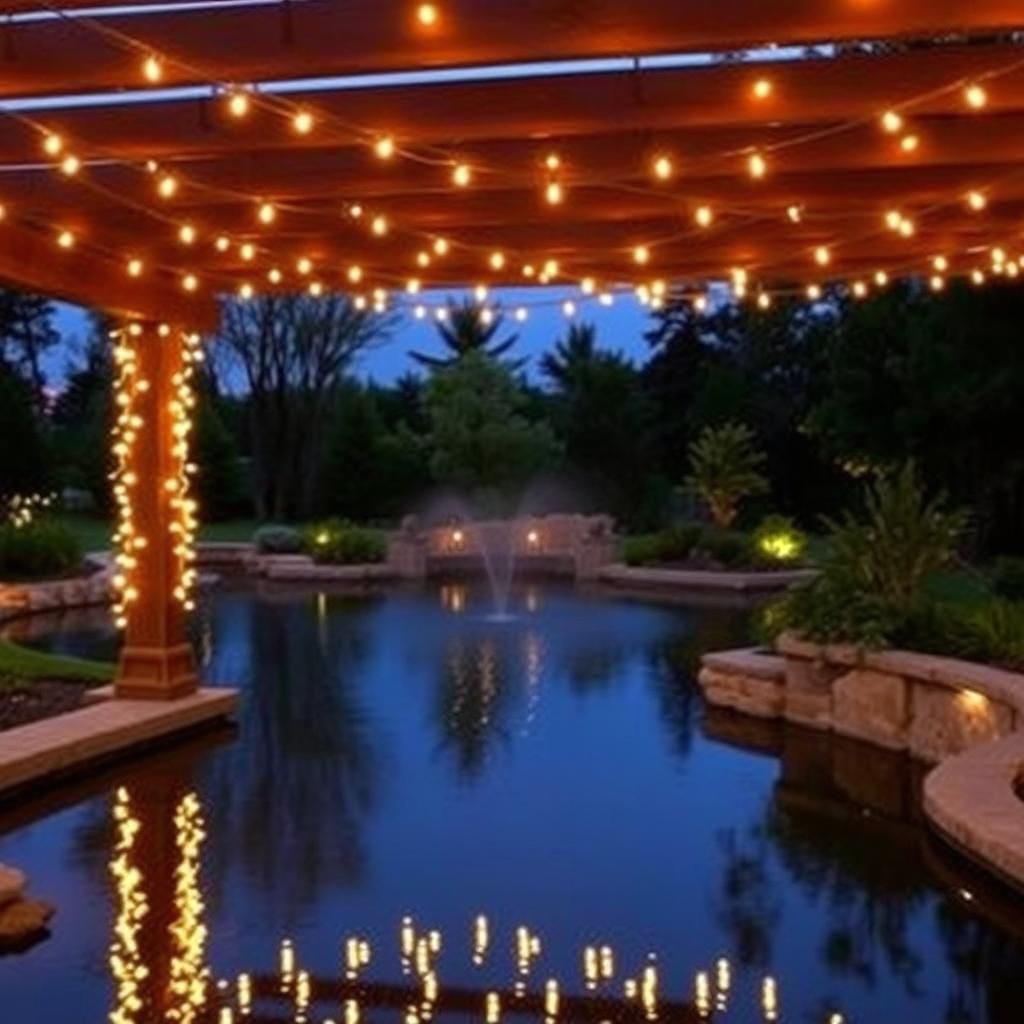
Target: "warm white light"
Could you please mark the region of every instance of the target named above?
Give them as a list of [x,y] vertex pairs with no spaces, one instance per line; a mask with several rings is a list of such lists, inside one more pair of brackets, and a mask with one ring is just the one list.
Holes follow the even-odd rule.
[[807,298],[811,301],[816,301],[820,299],[822,295],[822,290],[820,286],[816,284],[812,284],[807,287],[806,292]]
[[251,284],[247,283],[244,283],[239,286],[238,293],[239,297],[244,300],[248,300],[252,298],[254,294],[254,290]]
[[945,273],[949,267],[949,261],[945,256],[939,255],[934,258],[932,262],[934,270],[940,273]]
[[553,172],[559,169],[561,165],[561,159],[557,153],[552,152],[547,155],[545,159],[545,165],[548,170]]
[[189,292],[195,291],[198,287],[198,280],[194,274],[188,273],[182,279],[182,285],[183,289]]
[[693,301],[693,307],[695,311],[702,314],[707,311],[708,303],[706,296],[702,295],[697,295]]
[[239,90],[231,93],[228,99],[228,110],[233,117],[240,118],[245,117],[248,113],[250,109],[251,103],[249,95],[244,91]]
[[672,176],[674,171],[672,160],[666,155],[661,155],[655,159],[652,166],[654,175],[657,179],[664,181],[669,180]]
[[973,190],[967,194],[967,203],[970,209],[976,212],[979,212],[985,209],[987,205],[987,198],[981,191]]
[[422,288],[419,279],[413,278],[408,280],[406,287],[406,292],[409,294],[418,294]]
[[305,276],[311,272],[312,268],[312,261],[307,257],[300,257],[296,263],[296,270],[300,275]]
[[876,284],[880,287],[884,287],[888,284],[889,278],[887,272],[883,270],[880,270],[875,273],[874,278]]
[[274,285],[280,284],[283,276],[281,270],[275,267],[269,270],[267,274],[267,278],[270,283]]
[[183,224],[178,231],[179,239],[183,244],[190,245],[195,242],[197,233],[195,227],[190,224]]
[[417,19],[420,24],[425,27],[433,27],[438,23],[440,16],[437,5],[430,3],[420,3],[417,9]]
[[885,223],[888,228],[893,231],[898,231],[903,220],[902,214],[897,210],[893,209],[888,211],[885,215]]
[[907,238],[913,237],[916,232],[916,227],[913,221],[905,217],[901,219],[899,227],[899,233],[902,237]]
[[545,199],[549,205],[557,205],[561,204],[564,198],[564,193],[563,186],[558,182],[549,182],[546,187],[545,194]]
[[435,254],[439,256],[444,256],[449,252],[450,248],[449,242],[444,237],[440,237],[434,240],[433,247]]
[[299,134],[309,134],[312,130],[314,126],[314,119],[311,112],[302,110],[297,112],[294,116],[292,121],[294,130]]
[[968,106],[975,110],[980,110],[986,106],[988,99],[986,90],[980,84],[973,84],[964,89],[964,98]]
[[396,149],[395,143],[393,138],[389,136],[383,136],[376,141],[374,148],[377,157],[383,160],[387,160],[394,156]]
[[794,204],[787,207],[787,216],[791,223],[800,223],[802,220],[802,208],[798,205]]
[[755,98],[760,100],[764,100],[771,96],[773,89],[773,85],[770,79],[766,78],[760,78],[753,84],[752,91]]
[[78,157],[72,154],[67,154],[61,162],[61,171],[68,176],[74,176],[80,169],[81,163]]
[[596,283],[593,277],[586,277],[581,281],[580,288],[582,293],[586,295],[592,295],[596,288]]
[[818,246],[815,251],[814,256],[815,262],[820,266],[827,266],[831,261],[831,254],[829,249],[825,246]]
[[224,235],[219,235],[215,241],[215,247],[218,252],[227,252],[230,247],[230,239]]
[[868,293],[868,289],[866,283],[860,279],[852,283],[852,292],[855,298],[862,299],[866,297]]
[[765,310],[769,309],[772,303],[771,296],[766,292],[760,292],[757,298],[757,305],[760,309]]
[[611,307],[614,302],[614,296],[609,292],[602,292],[598,297],[598,302],[605,307]]
[[239,249],[239,253],[242,260],[246,262],[251,262],[255,257],[256,252],[255,247],[252,243],[242,243]]
[[650,252],[648,246],[640,245],[634,248],[633,253],[633,261],[639,265],[646,265],[650,260]]
[[61,151],[63,147],[63,141],[61,135],[54,133],[49,133],[44,137],[43,147],[44,151],[47,155],[54,156],[58,155]]
[[496,271],[499,271],[503,269],[506,263],[506,259],[503,253],[499,251],[495,251],[490,256],[489,261],[491,268]]
[[979,269],[973,269],[971,276],[971,280],[975,285],[980,286],[985,283],[986,279],[984,272]]
[[452,179],[454,184],[459,187],[466,187],[471,183],[472,177],[472,171],[468,164],[460,163],[455,166],[452,173]]
[[160,180],[158,184],[158,193],[163,198],[170,198],[174,196],[178,189],[178,181],[172,174],[166,174]]
[[259,206],[257,215],[259,220],[262,224],[269,225],[276,219],[276,208],[272,203],[264,202]]
[[382,237],[387,234],[389,229],[387,219],[382,215],[376,215],[373,220],[371,227],[372,233],[378,237]]
[[942,291],[945,287],[945,278],[941,275],[937,274],[930,277],[930,286],[932,291],[937,292]]
[[902,129],[904,122],[903,118],[900,114],[893,110],[888,110],[882,115],[881,122],[883,128],[887,133],[896,134]]
[[348,267],[347,276],[350,283],[356,284],[362,281],[363,277],[363,270],[358,264]]
[[71,231],[65,229],[58,234],[57,239],[57,243],[61,248],[68,249],[72,248],[75,243],[75,236]]
[[756,179],[763,178],[767,172],[767,163],[764,157],[759,153],[754,152],[748,159],[748,169],[751,176]]
[[417,265],[422,268],[430,267],[431,259],[430,255],[424,251],[417,252],[416,261]]
[[323,293],[323,286],[321,282],[317,281],[311,281],[308,287],[309,294],[313,297],[320,297]]
[[698,208],[695,213],[695,219],[697,224],[701,227],[707,228],[712,224],[714,217],[712,209],[708,206],[704,205]]
[[142,66],[143,74],[147,81],[154,83],[159,82],[163,76],[163,65],[159,58],[155,55],[150,54],[145,59]]
[[911,134],[903,136],[900,142],[900,146],[903,152],[908,154],[916,151],[919,145],[919,139],[917,135]]
[[477,303],[483,303],[488,298],[488,290],[486,286],[482,284],[478,284],[474,290],[474,297]]
[[131,258],[128,262],[126,268],[128,275],[136,278],[141,276],[144,269],[144,265],[142,260],[138,258]]

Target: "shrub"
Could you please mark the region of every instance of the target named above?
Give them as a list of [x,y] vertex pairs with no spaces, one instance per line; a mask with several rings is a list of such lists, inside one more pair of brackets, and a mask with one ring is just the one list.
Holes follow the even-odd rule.
[[16,526],[10,523],[0,525],[0,577],[31,579],[65,575],[80,568],[83,555],[80,543],[75,533],[64,524],[50,519],[42,518],[23,526]]
[[802,559],[806,548],[807,540],[806,535],[798,529],[792,520],[783,516],[773,515],[765,518],[754,532],[752,540],[753,552],[758,561],[771,565],[799,563]]
[[689,557],[698,543],[703,533],[703,527],[696,523],[684,523],[675,525],[657,533],[628,537],[623,544],[623,558],[628,566],[640,566],[675,561],[683,561]]
[[741,532],[715,527],[708,527],[701,535],[698,546],[698,553],[702,554],[726,568],[736,568],[751,563],[751,545],[749,537]]
[[384,561],[386,554],[386,540],[380,531],[359,527],[343,520],[329,520],[309,527],[303,540],[305,549],[317,563],[339,565],[375,564]]
[[930,653],[995,664],[1014,670],[1024,669],[1024,603],[997,599],[971,605],[929,601],[915,609],[894,639],[898,645]]
[[274,525],[270,525],[259,528],[254,534],[253,542],[262,554],[300,554],[303,549],[303,538],[299,531],[288,526]]
[[996,562],[992,580],[992,590],[998,596],[1013,601],[1024,601],[1024,558],[1003,557]]

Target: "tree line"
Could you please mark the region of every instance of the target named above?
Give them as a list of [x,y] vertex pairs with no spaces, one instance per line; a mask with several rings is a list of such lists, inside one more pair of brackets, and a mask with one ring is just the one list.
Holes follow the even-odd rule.
[[[437,325],[443,356],[411,352],[408,372],[387,386],[357,375],[358,358],[374,345],[400,344],[398,315],[360,309],[345,295],[283,295],[225,304],[219,334],[209,339],[197,415],[196,446],[201,501],[207,516],[289,521],[333,514],[361,521],[394,521],[441,489],[468,495],[489,511],[513,508],[525,492],[545,507],[609,511],[630,530],[658,527],[686,511],[687,451],[706,426],[743,424],[762,453],[767,489],[750,504],[750,516],[785,513],[809,528],[852,501],[862,478],[913,458],[928,485],[971,511],[971,533],[979,552],[1014,552],[1024,547],[1024,454],[1017,411],[1024,388],[1024,289],[1002,281],[980,289],[953,283],[941,295],[908,281],[859,302],[838,289],[812,304],[793,296],[763,310],[721,299],[701,315],[679,294],[651,313],[638,360],[622,353],[623,338],[603,337],[592,323],[572,322],[532,367],[519,353],[519,340],[499,309],[485,314],[472,303],[452,303]],[[102,509],[108,502],[107,430],[111,374],[107,324],[96,316],[81,351],[55,372],[54,354],[62,343],[53,305],[38,296],[0,293],[0,493],[72,487],[90,494]]]

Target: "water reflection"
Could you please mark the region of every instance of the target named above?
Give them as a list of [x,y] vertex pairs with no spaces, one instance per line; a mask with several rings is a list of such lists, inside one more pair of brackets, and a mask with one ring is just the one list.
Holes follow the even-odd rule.
[[[1021,904],[971,874],[930,841],[918,818],[917,780],[903,760],[824,737],[710,711],[701,701],[691,679],[701,650],[743,642],[746,621],[732,612],[649,605],[532,584],[512,593],[508,620],[494,622],[482,592],[462,582],[446,589],[370,594],[221,591],[200,622],[209,679],[244,688],[237,742],[160,755],[0,814],[0,859],[29,866],[35,890],[59,903],[53,936],[17,970],[0,961],[0,985],[16,1019],[99,1021],[105,1013],[79,1012],[80,1001],[109,996],[134,977],[140,992],[123,991],[123,1024],[150,1024],[133,1000],[173,991],[178,1021],[206,999],[205,1014],[220,1012],[218,977],[230,977],[230,1010],[279,1019],[365,1021],[458,1014],[503,1021],[525,1006],[540,1017],[611,1019],[611,1012],[647,1018],[814,1021],[920,1020],[924,1024],[1017,1024],[1024,995]],[[137,883],[148,911],[135,917],[127,888],[115,953],[125,975],[113,990],[104,954],[112,941],[108,916],[76,905],[109,898],[109,869],[129,839],[113,816],[123,788],[126,818],[141,822],[131,848]],[[58,641],[66,651],[101,652],[109,637],[82,622]],[[63,979],[49,1017],[33,1012],[29,995]],[[289,962],[286,1002],[267,1006],[281,990],[278,957]],[[133,950],[148,972],[133,974]]]

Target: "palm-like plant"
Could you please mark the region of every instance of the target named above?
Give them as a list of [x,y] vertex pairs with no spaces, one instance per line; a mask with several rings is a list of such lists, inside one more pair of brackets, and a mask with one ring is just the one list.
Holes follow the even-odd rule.
[[708,505],[714,524],[724,528],[730,527],[737,514],[739,503],[743,498],[766,492],[768,485],[759,469],[766,456],[756,448],[754,432],[744,424],[730,422],[718,427],[707,427],[690,447],[691,474],[687,482]]
[[[446,357],[438,357],[415,351],[410,352],[411,357],[420,364],[435,369],[449,367],[472,353],[479,353],[494,359],[500,359],[518,342],[518,335],[512,334],[500,340],[495,340],[504,326],[504,318],[499,311],[490,310],[488,316],[482,307],[471,301],[467,300],[459,304],[449,303],[446,318],[436,321],[436,328],[445,347],[450,354]],[[512,367],[517,368],[523,364],[518,360]]]

